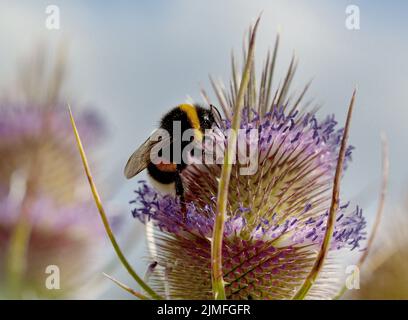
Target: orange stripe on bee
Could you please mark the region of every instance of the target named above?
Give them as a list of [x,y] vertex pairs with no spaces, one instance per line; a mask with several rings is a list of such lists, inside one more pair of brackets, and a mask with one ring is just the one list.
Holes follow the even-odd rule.
[[173,163],[158,163],[160,164],[156,164],[156,166],[160,171],[167,172],[175,172],[177,169],[177,165]]

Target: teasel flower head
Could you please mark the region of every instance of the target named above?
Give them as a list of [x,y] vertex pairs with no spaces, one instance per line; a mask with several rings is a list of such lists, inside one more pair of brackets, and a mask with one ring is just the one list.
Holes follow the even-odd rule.
[[[282,150],[280,163],[277,156],[261,158],[260,168],[253,176],[240,176],[238,166],[233,166],[223,242],[223,265],[226,294],[228,299],[286,299],[291,297],[305,278],[314,261],[313,257],[324,237],[330,202],[330,188],[336,159],[331,157],[330,151],[325,150],[326,157],[312,159],[320,150],[313,140],[304,140],[295,147]],[[183,174],[186,190],[187,214],[183,213],[180,202],[171,196],[163,196],[143,182],[136,192],[134,215],[143,222],[152,224],[160,231],[154,235],[155,253],[153,258],[158,264],[157,271],[152,274],[152,279],[162,294],[168,290],[169,298],[208,299],[212,298],[211,283],[211,248],[210,244],[216,211],[217,178],[220,174],[220,166],[205,166],[191,165]],[[352,208],[343,202],[338,210],[331,251],[356,250],[365,238],[365,220],[359,207]],[[278,132],[276,140],[272,139],[264,146],[276,155],[280,144]],[[304,151],[296,153],[296,149],[312,148],[309,154]],[[339,150],[333,143],[331,153]],[[276,149],[271,145],[276,143]]]
[[[216,96],[226,118],[217,122],[217,128],[204,136],[203,154],[212,157],[214,144],[221,148],[222,167],[217,160],[217,151],[215,161],[194,162],[180,173],[185,191],[182,198],[161,194],[142,180],[131,203],[133,216],[146,224],[150,261],[144,281],[134,270],[119,246],[108,220],[88,163],[86,154],[71,109],[70,118],[84,169],[97,207],[108,237],[122,265],[145,292],[139,292],[110,277],[117,285],[140,299],[293,299],[340,298],[346,289],[341,264],[347,261],[344,255],[357,250],[363,250],[356,266],[361,267],[372,243],[384,206],[388,161],[384,161],[382,191],[373,231],[364,244],[366,223],[361,208],[339,199],[341,176],[351,158],[352,147],[346,146],[356,91],[352,94],[344,129],[338,128],[333,116],[320,120],[314,109],[310,110],[301,103],[308,86],[295,98],[287,95],[296,67],[293,58],[283,82],[272,95],[272,80],[279,40],[278,36],[273,53],[268,55],[262,73],[259,90],[256,89],[253,56],[258,19],[249,33],[248,51],[244,50],[245,62],[240,80],[233,57],[232,79],[229,92],[212,81]],[[250,148],[238,149],[245,160],[235,163],[236,142]],[[256,170],[243,175],[241,170],[249,165],[255,157]],[[207,103],[211,104],[205,91],[201,91]],[[250,136],[253,132],[257,133],[255,142]],[[255,145],[255,153],[247,152]],[[239,135],[239,128],[244,134]]]
[[[243,100],[242,119],[239,126],[245,134],[238,135],[238,142],[246,146],[248,151],[255,147],[256,152],[243,163],[238,161],[232,165],[226,204],[226,215],[222,240],[222,276],[226,299],[252,299],[333,298],[343,285],[344,269],[338,270],[344,254],[364,249],[366,221],[359,206],[352,206],[349,201],[342,199],[334,206],[332,193],[345,129],[338,125],[334,116],[320,117],[315,110],[302,102],[309,85],[297,96],[289,94],[289,89],[297,64],[293,57],[283,83],[274,92],[272,83],[279,41],[277,37],[273,53],[268,54],[262,70],[258,89],[256,85],[255,68],[251,60],[254,32],[250,31],[249,49],[244,51],[246,64],[240,76],[233,56],[232,60],[232,79],[228,90],[211,79],[212,85],[225,118],[223,126],[209,135],[209,141],[217,141],[216,145],[221,148],[222,161],[227,144],[227,131],[231,128],[243,81],[249,77]],[[151,262],[150,283],[159,294],[170,299],[211,299],[214,294],[212,283],[212,246],[214,239],[214,227],[217,217],[217,197],[223,161],[212,164],[191,164],[182,173],[182,179],[185,190],[185,205],[173,196],[160,194],[142,180],[132,203],[134,216],[147,226]],[[312,288],[302,291],[305,284],[315,270],[320,251],[326,239],[331,208],[335,208],[332,235],[328,248],[328,255]],[[353,146],[345,146],[343,169],[350,163]],[[251,174],[242,174],[242,168],[250,166],[251,158],[256,160],[257,169]],[[259,135],[255,142],[250,136],[251,128]],[[206,104],[211,104],[208,94],[202,91]]]
[[[32,164],[32,160],[37,157],[36,166],[38,188],[55,198],[58,202],[67,203],[80,194],[78,189],[80,185],[79,181],[83,181],[80,169],[75,165],[76,151],[71,141],[67,138],[70,128],[66,121],[67,114],[62,106],[58,105],[49,110],[45,109],[40,106],[22,105],[16,105],[0,102],[0,181],[3,185],[7,185],[16,171],[27,171]],[[103,128],[102,119],[93,111],[84,111],[79,120],[79,125],[83,127],[84,137],[88,143],[94,145],[100,142],[103,135]]]
[[[86,185],[86,181],[81,174],[80,167],[72,137],[65,106],[61,103],[60,92],[65,65],[60,59],[50,71],[50,79],[41,83],[41,76],[46,72],[35,61],[22,71],[19,82],[32,85],[19,88],[23,94],[1,98],[0,104],[0,296],[11,298],[34,298],[71,297],[85,287],[84,280],[88,280],[101,258],[91,252],[98,251],[97,246],[103,244],[104,236],[90,197],[85,198],[82,191]],[[84,132],[85,142],[93,146],[101,142],[105,129],[102,120],[95,111],[84,111],[77,122]],[[48,266],[55,266],[59,268],[60,290],[50,290],[46,285],[46,280],[49,275]],[[82,297],[92,297],[91,287],[88,292],[82,291]],[[42,97],[37,96],[39,92],[45,93]]]

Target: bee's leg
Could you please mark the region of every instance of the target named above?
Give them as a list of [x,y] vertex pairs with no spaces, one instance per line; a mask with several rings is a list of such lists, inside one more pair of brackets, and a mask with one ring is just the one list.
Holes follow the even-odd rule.
[[181,198],[179,199],[184,201],[184,189],[181,178],[179,174],[177,174],[175,181],[175,183],[176,195],[180,197]]
[[179,196],[181,207],[183,218],[185,221],[186,219],[186,215],[187,211],[185,202],[184,193],[184,189],[179,169],[178,168],[177,173],[175,180],[175,183],[176,195]]

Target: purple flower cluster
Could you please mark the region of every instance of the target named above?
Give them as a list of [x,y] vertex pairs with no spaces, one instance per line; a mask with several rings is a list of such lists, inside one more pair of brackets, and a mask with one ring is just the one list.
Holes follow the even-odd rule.
[[[69,122],[67,122],[67,110],[62,106],[57,106],[49,110],[39,107],[35,107],[27,105],[13,105],[0,103],[0,143],[10,143],[18,142],[22,139],[40,139],[43,133],[44,125],[48,127],[49,134],[55,138],[61,138],[61,143],[65,140],[71,129]],[[99,137],[104,134],[105,128],[102,120],[97,113],[87,110],[78,118],[78,126],[82,129],[85,140],[94,142],[99,141]]]

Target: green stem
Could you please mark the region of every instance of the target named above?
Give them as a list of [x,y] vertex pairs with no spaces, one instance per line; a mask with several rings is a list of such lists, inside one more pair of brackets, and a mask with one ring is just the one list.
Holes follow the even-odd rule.
[[25,216],[20,216],[11,236],[8,249],[7,264],[7,279],[10,297],[16,298],[20,297],[21,293],[22,285],[22,281],[27,265],[26,259],[30,235],[31,229],[31,224],[27,221],[27,217]]
[[71,122],[80,154],[84,168],[92,193],[93,197],[101,218],[107,234],[118,257],[121,262],[125,268],[128,272],[135,280],[152,298],[157,299],[161,299],[161,297],[147,284],[139,277],[130,264],[127,260],[119,246],[111,228],[104,209],[98,192],[90,171],[86,155],[78,132],[71,110],[70,106],[68,104],[69,113]]
[[[382,136],[382,181],[380,191],[379,201],[376,215],[372,230],[369,238],[367,242],[366,248],[358,261],[357,266],[360,270],[369,254],[371,248],[374,240],[377,233],[384,209],[388,183],[389,171],[388,145],[388,144],[385,136]],[[346,285],[345,284],[333,299],[336,300],[340,299],[343,296],[347,289]]]
[[347,118],[341,143],[335,174],[332,193],[331,204],[324,237],[320,250],[317,255],[316,260],[311,270],[302,286],[293,297],[294,300],[300,300],[304,299],[316,280],[324,264],[325,258],[327,257],[334,228],[336,212],[337,212],[339,204],[340,181],[343,168],[346,151],[348,135],[355,98],[356,91],[354,90],[348,110]]
[[235,151],[237,140],[237,134],[241,121],[241,116],[245,94],[247,90],[250,77],[253,60],[255,40],[256,32],[260,18],[258,18],[254,26],[249,45],[248,54],[242,78],[234,107],[233,114],[232,125],[228,139],[227,150],[224,158],[218,190],[217,203],[217,213],[215,219],[211,249],[212,279],[212,287],[215,300],[225,300],[226,298],[223,278],[222,263],[222,245],[225,219],[228,196],[228,192],[233,160],[235,156]]
[[111,276],[105,273],[103,273],[105,277],[106,277],[121,288],[128,292],[134,296],[142,300],[150,300],[149,298],[139,292],[136,291],[127,286]]
[[[28,263],[28,253],[32,228],[29,216],[31,206],[38,188],[38,178],[41,174],[41,163],[40,159],[41,147],[41,141],[36,146],[30,165],[28,176],[25,181],[25,194],[20,204],[19,202],[20,211],[14,228],[10,236],[6,262],[7,282],[9,290],[8,294],[12,297],[21,297],[23,286],[23,282]],[[48,122],[46,118],[42,130],[43,137],[45,136],[48,128]],[[43,140],[41,137],[39,141]]]

